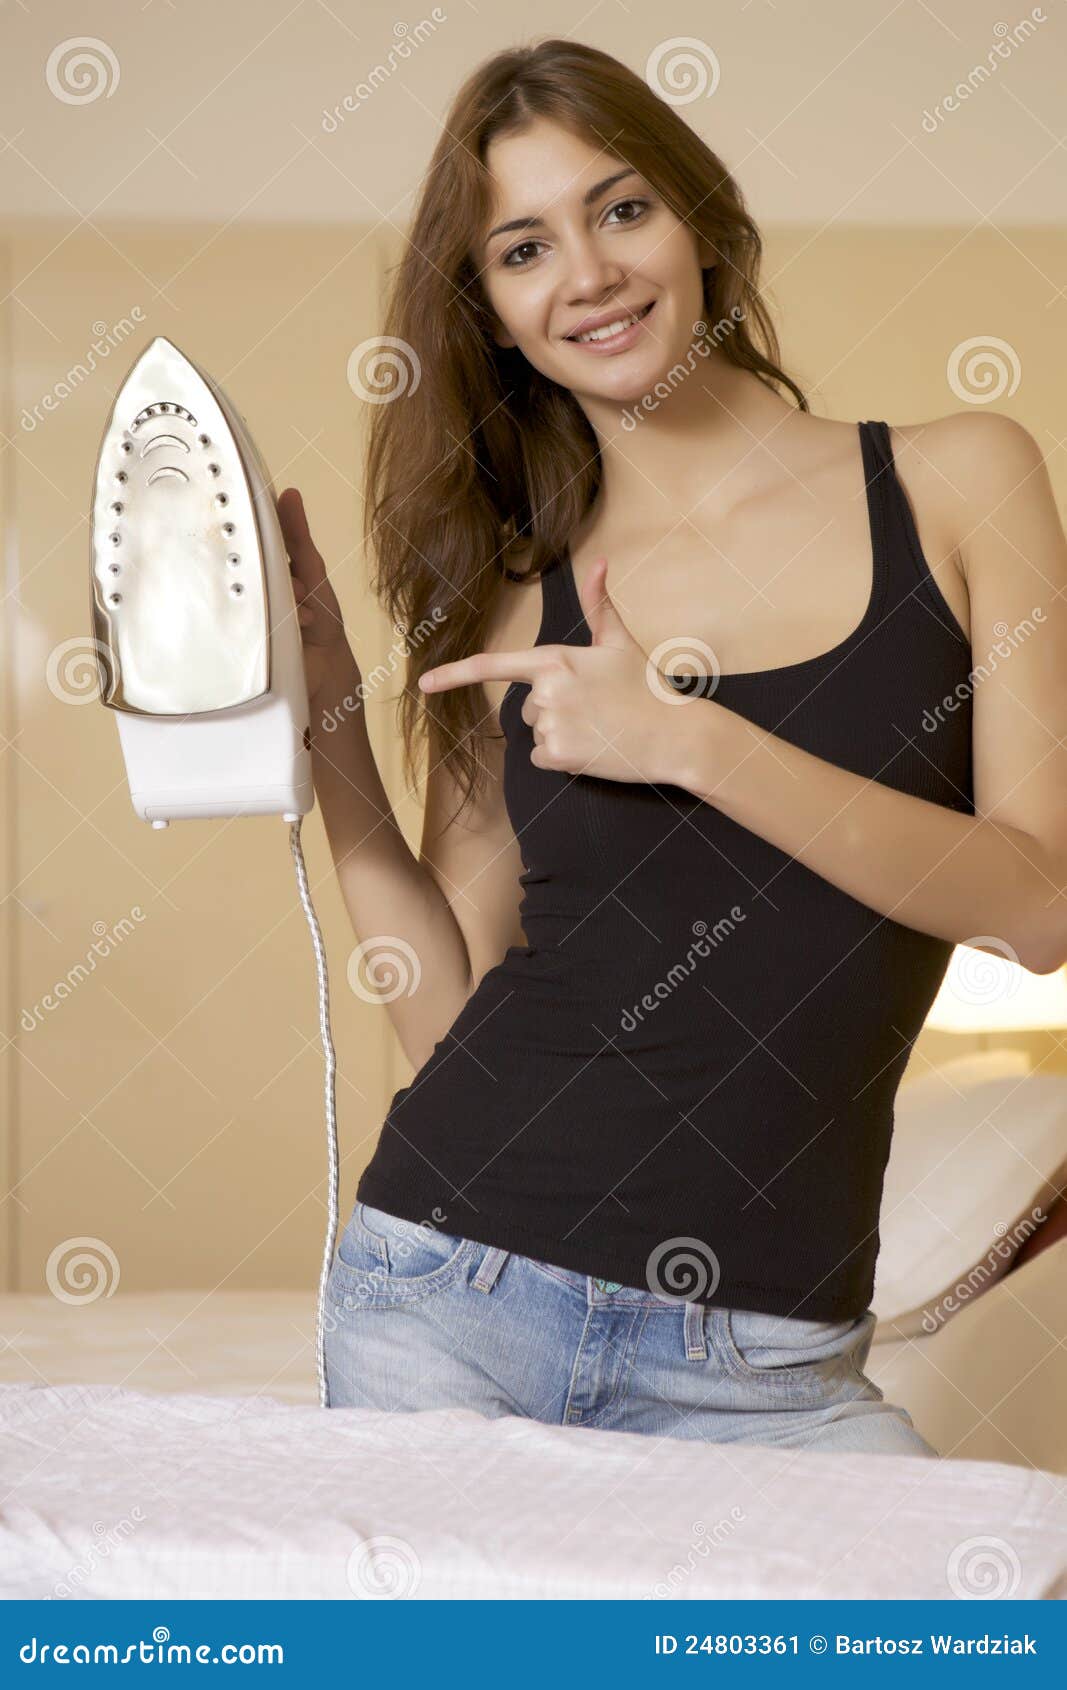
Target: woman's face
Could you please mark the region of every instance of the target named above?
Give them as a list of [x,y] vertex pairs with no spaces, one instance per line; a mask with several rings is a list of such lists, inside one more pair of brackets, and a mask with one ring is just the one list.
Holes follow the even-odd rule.
[[[490,145],[487,159],[495,196],[486,237],[475,255],[488,300],[498,320],[495,337],[500,346],[516,346],[543,375],[577,393],[623,402],[640,397],[677,363],[697,338],[693,328],[705,311],[701,268],[714,262],[714,253],[671,212],[642,176],[616,157],[542,118],[520,135],[499,138]],[[585,319],[607,316],[614,322],[646,309],[648,314],[618,337],[579,343],[574,337]]]

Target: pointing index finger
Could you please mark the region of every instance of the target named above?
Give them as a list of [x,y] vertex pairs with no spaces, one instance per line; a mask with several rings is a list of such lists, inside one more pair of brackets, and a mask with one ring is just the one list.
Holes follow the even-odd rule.
[[530,682],[550,662],[548,648],[542,646],[522,650],[481,652],[465,658],[441,665],[419,677],[419,685],[423,691],[438,692],[487,680],[523,681]]

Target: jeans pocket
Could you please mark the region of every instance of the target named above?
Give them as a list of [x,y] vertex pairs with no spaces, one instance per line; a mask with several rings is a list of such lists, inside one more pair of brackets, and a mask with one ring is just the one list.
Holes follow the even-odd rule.
[[460,1236],[448,1234],[425,1222],[413,1222],[358,1200],[339,1240],[331,1277],[331,1287],[347,1307],[376,1306],[414,1301],[446,1287],[462,1274],[478,1245]]
[[865,1360],[874,1324],[870,1313],[833,1322],[781,1316],[730,1307],[721,1311],[720,1331],[726,1362],[737,1377],[785,1387],[832,1380],[854,1373],[862,1379],[855,1359]]

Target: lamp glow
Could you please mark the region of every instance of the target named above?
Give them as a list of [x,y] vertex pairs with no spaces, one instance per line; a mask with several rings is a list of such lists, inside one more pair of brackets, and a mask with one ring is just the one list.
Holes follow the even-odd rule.
[[1045,975],[1031,973],[1010,957],[965,945],[956,946],[939,991],[924,1024],[928,1029],[972,1034],[1021,1031],[1067,1027],[1067,970],[1062,968]]

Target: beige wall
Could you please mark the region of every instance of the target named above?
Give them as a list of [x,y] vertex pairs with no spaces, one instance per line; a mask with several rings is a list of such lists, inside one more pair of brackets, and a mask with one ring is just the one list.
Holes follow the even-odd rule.
[[[276,482],[302,488],[317,541],[332,566],[357,655],[368,665],[388,644],[386,620],[364,591],[359,480],[362,415],[345,377],[348,353],[377,323],[381,249],[374,231],[151,230],[118,227],[99,235],[29,227],[9,236],[2,262],[20,286],[3,310],[6,350],[5,535],[14,596],[7,601],[10,671],[4,703],[5,767],[6,1000],[5,1147],[10,1195],[3,1207],[2,1281],[10,1288],[43,1288],[44,1263],[55,1242],[81,1234],[104,1239],[118,1255],[123,1285],[298,1285],[316,1279],[324,1224],[325,1137],[314,960],[282,818],[180,823],[156,832],[134,816],[113,716],[95,702],[71,701],[76,679],[52,691],[46,678],[50,653],[89,632],[88,501],[100,434],[115,390],[146,340],[163,331],[222,382],[251,423]],[[330,955],[344,1195],[349,1197],[400,1070],[383,1009],[360,1002],[346,986],[346,960],[354,942],[316,811],[302,830],[310,882]],[[144,318],[132,336],[28,433],[19,422],[90,348],[95,326],[108,332],[137,306]],[[124,918],[132,929],[84,982],[27,1033],[19,1023]],[[388,692],[372,697],[367,714],[394,794],[399,770]]]
[[[147,338],[164,332],[222,382],[251,424],[279,488],[301,486],[363,667],[385,656],[391,632],[366,590],[361,540],[362,414],[345,378],[351,348],[379,329],[385,238],[378,228],[98,225],[93,231],[38,224],[10,227],[0,247],[0,343],[6,447],[0,493],[7,574],[0,865],[4,877],[2,1023],[4,1191],[0,1287],[41,1290],[48,1251],[72,1236],[102,1238],[116,1253],[125,1287],[306,1285],[317,1282],[325,1213],[325,1145],[313,958],[281,818],[184,824],[154,832],[133,816],[112,715],[48,682],[49,655],[88,634],[88,499],[98,441],[114,391]],[[994,334],[1014,345],[1023,375],[1017,392],[996,402],[1036,433],[1063,501],[1061,362],[1050,347],[1063,307],[1050,303],[1067,258],[1067,238],[1049,230],[976,233],[814,229],[767,230],[766,278],[784,333],[785,360],[822,414],[913,422],[961,407],[944,374],[951,349],[968,336]],[[345,982],[352,936],[316,811],[303,824],[309,875],[330,955],[344,1216],[392,1091],[410,1077],[383,1009],[362,1004]],[[134,306],[144,315],[134,334],[28,430],[20,422]],[[401,793],[391,689],[368,702],[370,729],[409,838],[417,840],[418,808]],[[130,933],[68,997],[23,1031],[22,1019],[125,917]],[[912,1060],[922,1066],[975,1042],[924,1033]],[[1065,1066],[1057,1038],[1024,1040],[1036,1060]]]

